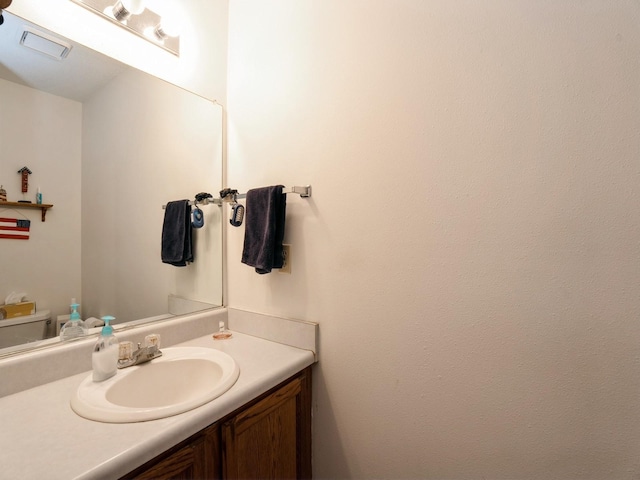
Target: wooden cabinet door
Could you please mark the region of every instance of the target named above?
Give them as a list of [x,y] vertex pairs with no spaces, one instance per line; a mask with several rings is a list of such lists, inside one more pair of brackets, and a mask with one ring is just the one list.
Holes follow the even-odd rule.
[[178,448],[171,450],[144,465],[125,477],[123,479],[150,480],[216,480],[220,478],[221,471],[219,457],[219,427],[214,424],[181,444]]
[[310,389],[310,368],[306,370],[277,390],[224,423],[222,427],[222,454],[224,479],[290,479],[311,477],[311,412]]

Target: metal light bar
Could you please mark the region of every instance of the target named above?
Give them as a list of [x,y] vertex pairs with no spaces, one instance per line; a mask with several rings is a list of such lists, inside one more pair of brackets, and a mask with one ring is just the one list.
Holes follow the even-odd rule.
[[84,7],[93,12],[126,29],[155,45],[179,57],[180,49],[180,41],[179,37],[171,37],[167,36],[162,39],[155,33],[157,28],[161,23],[161,16],[147,8],[139,14],[129,16],[126,20],[118,21],[115,17],[113,11],[113,7],[120,2],[117,0],[70,0],[75,3]]

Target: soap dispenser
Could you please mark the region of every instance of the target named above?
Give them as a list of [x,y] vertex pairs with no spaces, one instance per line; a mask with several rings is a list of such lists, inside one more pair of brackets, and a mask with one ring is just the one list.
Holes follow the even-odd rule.
[[87,329],[85,323],[81,319],[78,310],[79,305],[73,299],[71,305],[72,312],[70,315],[70,319],[62,326],[60,334],[61,340],[65,341],[74,339],[85,336],[87,333]]
[[105,323],[92,354],[93,378],[93,382],[101,382],[115,375],[117,370],[117,366],[119,351],[119,343],[117,339],[113,334],[113,327],[108,324],[116,318],[109,316],[105,316],[101,318]]

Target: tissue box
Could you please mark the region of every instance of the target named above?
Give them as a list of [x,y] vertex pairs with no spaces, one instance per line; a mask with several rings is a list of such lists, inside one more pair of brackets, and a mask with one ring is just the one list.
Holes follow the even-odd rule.
[[36,310],[36,306],[35,302],[21,302],[16,304],[2,305],[0,307],[0,319],[8,319],[35,314]]

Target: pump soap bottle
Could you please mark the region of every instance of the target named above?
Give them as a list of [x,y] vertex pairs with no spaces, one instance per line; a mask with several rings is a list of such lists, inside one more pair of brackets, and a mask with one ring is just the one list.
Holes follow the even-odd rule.
[[108,324],[116,318],[109,316],[105,316],[101,318],[105,323],[97,342],[94,348],[92,356],[93,378],[93,382],[101,382],[115,375],[117,371],[117,366],[119,351],[119,343],[117,339],[113,334],[113,328]]
[[87,335],[87,329],[78,312],[79,304],[75,303],[75,299],[72,299],[71,307],[72,311],[70,318],[62,327],[60,333],[60,337],[62,341],[72,340]]

